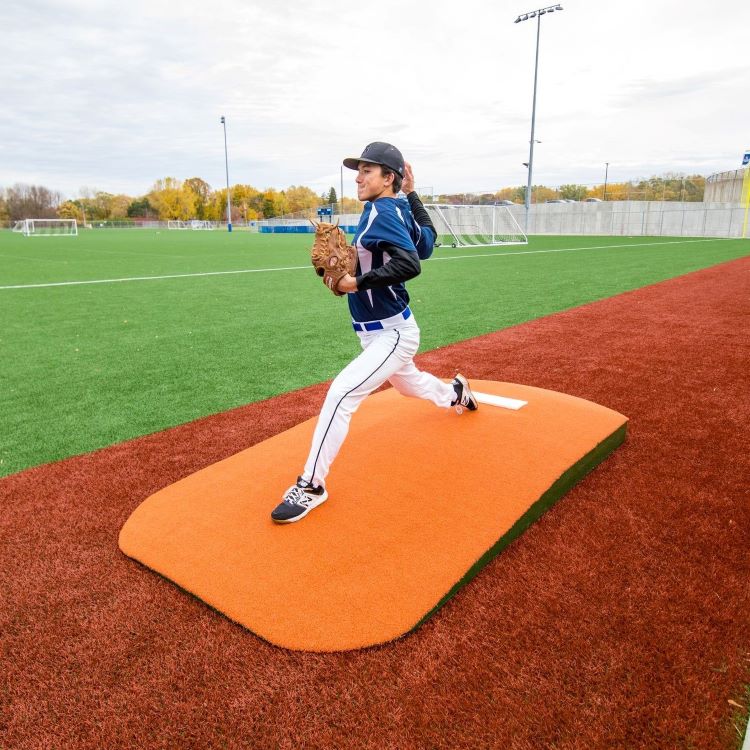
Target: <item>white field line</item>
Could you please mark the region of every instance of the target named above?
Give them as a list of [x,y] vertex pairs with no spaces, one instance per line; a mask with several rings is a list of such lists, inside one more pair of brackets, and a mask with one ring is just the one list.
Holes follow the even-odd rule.
[[170,274],[166,275],[87,280],[43,283],[0,286],[0,290],[39,288],[93,284],[104,284],[172,279],[179,278],[201,277],[270,272],[306,269],[312,269],[310,265],[291,267],[280,267],[257,269],[246,269],[227,271],[206,272],[182,274]]
[[[106,284],[186,278],[218,276],[254,273],[263,273],[299,270],[310,270],[310,265],[302,266],[264,268],[258,269],[248,269],[180,274],[175,274],[104,279],[84,280],[0,286],[0,291],[22,289],[44,288],[98,284]],[[557,253],[577,251],[635,247],[643,247],[704,242],[712,242],[722,238],[706,238],[702,239],[679,240],[644,243],[633,243],[610,245],[523,251],[476,253],[443,257],[432,257],[430,261],[442,261],[494,257],[503,257],[527,255]]]
[[522,255],[543,254],[587,250],[592,250],[633,247],[643,247],[663,245],[696,243],[701,242],[710,242],[725,238],[700,238],[702,239],[683,240],[679,240],[645,243],[629,243],[612,245],[549,249],[543,250],[534,250],[510,252],[486,253],[474,253],[469,255],[434,258],[434,260],[449,260],[488,257],[496,257]]

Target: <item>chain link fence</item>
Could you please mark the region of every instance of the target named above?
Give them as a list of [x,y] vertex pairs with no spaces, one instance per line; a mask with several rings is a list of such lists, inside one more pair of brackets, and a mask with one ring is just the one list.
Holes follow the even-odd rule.
[[[742,238],[745,231],[745,208],[740,202],[716,202],[710,203],[688,202],[628,201],[586,202],[576,202],[531,204],[527,223],[525,207],[521,205],[507,206],[521,228],[529,235],[675,236]],[[233,223],[233,229],[269,233],[304,233],[314,231],[307,215],[264,220]],[[133,229],[168,230],[168,222],[153,220],[138,221],[128,220],[94,221],[79,229]],[[352,233],[358,222],[360,214],[352,213],[338,214],[334,210],[333,215],[314,218],[338,223],[346,231]],[[223,229],[226,225],[220,222],[214,222],[215,229]],[[6,221],[1,227],[12,228]]]
[[710,176],[706,179],[705,196],[705,202],[741,202],[742,198],[743,180],[750,171],[750,167],[717,173]]

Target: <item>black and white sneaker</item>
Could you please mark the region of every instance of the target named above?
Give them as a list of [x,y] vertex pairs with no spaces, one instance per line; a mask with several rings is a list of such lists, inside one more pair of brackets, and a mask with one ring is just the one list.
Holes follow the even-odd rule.
[[452,382],[453,387],[456,394],[456,399],[450,404],[456,408],[456,410],[460,415],[464,408],[473,411],[478,409],[478,403],[471,390],[467,379],[462,374],[457,374]]
[[281,523],[291,523],[302,519],[313,509],[327,500],[328,494],[324,487],[316,487],[299,477],[296,483],[285,492],[282,502],[272,511],[271,517],[274,522]]

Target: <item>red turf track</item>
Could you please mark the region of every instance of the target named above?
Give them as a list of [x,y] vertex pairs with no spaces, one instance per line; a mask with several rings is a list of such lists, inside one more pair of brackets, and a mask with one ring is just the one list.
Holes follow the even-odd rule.
[[324,655],[292,653],[268,645],[119,553],[115,540],[131,510],[156,489],[317,413],[325,387],[318,386],[83,456],[23,472],[0,481],[0,556],[2,659],[0,674],[0,748],[270,748],[274,747],[473,748],[731,748],[740,745],[732,718],[745,715],[727,701],[746,702],[743,685],[750,681],[750,499],[748,494],[750,259],[746,258],[421,356],[420,366],[447,377],[459,367],[474,378],[512,381],[567,392],[608,406],[630,417],[628,441],[419,630],[395,643],[361,652]]

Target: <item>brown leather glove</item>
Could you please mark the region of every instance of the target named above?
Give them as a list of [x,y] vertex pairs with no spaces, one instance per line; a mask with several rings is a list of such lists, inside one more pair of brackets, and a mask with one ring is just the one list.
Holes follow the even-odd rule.
[[347,243],[345,234],[338,226],[338,222],[334,224],[312,221],[315,228],[315,238],[311,253],[311,260],[318,276],[322,278],[325,285],[337,296],[342,296],[346,293],[337,290],[337,286],[342,277],[348,274],[355,276],[357,258],[355,248]]

